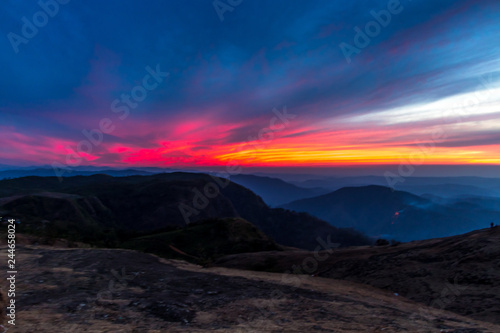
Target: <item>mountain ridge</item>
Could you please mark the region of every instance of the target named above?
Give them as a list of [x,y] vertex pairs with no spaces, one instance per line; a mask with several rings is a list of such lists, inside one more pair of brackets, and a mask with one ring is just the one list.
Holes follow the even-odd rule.
[[[367,244],[370,240],[354,230],[340,229],[306,213],[299,213],[268,207],[262,199],[251,191],[242,186],[224,179],[197,173],[167,173],[148,176],[113,177],[106,175],[78,176],[65,178],[61,183],[56,177],[28,177],[0,181],[0,211],[4,210],[4,216],[11,214],[24,219],[26,223],[34,229],[44,227],[60,233],[68,218],[84,232],[86,224],[90,229],[96,226],[104,226],[100,233],[105,233],[112,237],[117,231],[153,231],[169,226],[185,226],[186,222],[194,222],[210,218],[241,217],[255,225],[278,243],[287,246],[314,249],[317,245],[317,238],[329,235],[344,246]],[[213,188],[217,184],[228,184],[219,188],[216,196],[209,193],[201,208],[198,198],[205,188]],[[65,193],[80,196],[81,198],[56,198],[39,195],[47,192]],[[66,214],[56,216],[55,209],[42,209],[46,206],[54,207],[56,205],[64,205]],[[192,209],[188,221],[181,207]],[[87,202],[100,203],[106,209],[98,209]],[[93,236],[91,232],[87,232],[85,241]],[[51,221],[41,226],[41,220]],[[11,198],[21,194],[22,198]]]
[[[401,241],[407,241],[430,238],[449,236],[466,232],[486,226],[492,221],[500,220],[500,210],[493,207],[484,207],[470,200],[470,207],[458,204],[440,202],[418,196],[409,192],[401,191],[396,191],[390,188],[378,185],[368,185],[370,186],[346,187],[321,196],[299,200],[280,207],[287,209],[306,212],[339,227],[351,227],[366,233],[370,236],[394,238]],[[497,200],[500,204],[500,200],[494,198],[490,200]]]

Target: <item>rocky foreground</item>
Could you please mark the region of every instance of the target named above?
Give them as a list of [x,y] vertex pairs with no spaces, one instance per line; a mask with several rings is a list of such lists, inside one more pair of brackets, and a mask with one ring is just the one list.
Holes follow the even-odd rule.
[[[152,255],[126,250],[92,249],[70,249],[41,246],[26,245],[17,247],[16,256],[18,273],[16,299],[17,310],[15,327],[10,326],[2,314],[3,325],[11,332],[200,332],[444,332],[500,332],[500,326],[472,319],[442,310],[428,307],[389,292],[351,282],[318,277],[289,275],[222,268],[205,268],[179,261],[167,261]],[[6,271],[7,255],[6,246],[1,246],[1,270]],[[5,283],[2,287],[3,302],[7,301]]]
[[320,277],[345,280],[369,285],[392,292],[426,305],[450,311],[479,320],[500,324],[500,226],[476,231],[457,236],[405,243],[393,246],[356,247],[326,251],[315,253],[305,251],[267,252],[233,255],[221,258],[216,264],[224,267],[240,269],[258,269],[279,272],[293,271],[305,273],[310,269],[310,273]]

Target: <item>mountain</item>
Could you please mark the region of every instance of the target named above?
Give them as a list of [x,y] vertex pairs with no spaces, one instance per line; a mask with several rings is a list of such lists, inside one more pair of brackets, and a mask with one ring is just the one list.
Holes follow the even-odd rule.
[[[266,203],[272,206],[276,206],[296,200],[319,195],[329,192],[328,190],[319,188],[302,188],[286,182],[278,178],[262,177],[251,175],[236,175],[231,177],[231,181],[246,187],[263,198]],[[164,169],[154,168],[120,169],[89,167],[72,168],[56,172],[53,168],[45,167],[40,167],[36,168],[25,168],[0,170],[0,179],[17,178],[31,176],[47,177],[56,176],[68,177],[75,176],[87,176],[99,174],[103,174],[118,177],[138,175],[149,175],[166,172]],[[168,168],[167,172],[174,172]]]
[[497,189],[491,188],[483,188],[470,185],[456,184],[442,183],[444,184],[428,185],[404,185],[398,186],[398,189],[410,192],[418,195],[431,194],[433,195],[451,198],[461,196],[495,196],[500,197],[500,193]]
[[492,197],[474,196],[464,195],[466,196],[459,196],[449,199],[445,199],[444,203],[448,205],[452,205],[458,207],[462,207],[470,209],[476,209],[481,208],[489,210],[500,210],[500,198],[496,197]]
[[56,176],[68,177],[71,176],[86,176],[98,174],[107,174],[107,175],[119,177],[135,175],[150,175],[154,173],[146,171],[141,170],[131,169],[111,169],[107,168],[105,169],[97,168],[93,167],[91,171],[86,169],[91,169],[90,167],[83,169],[69,169],[63,172],[57,173],[51,168],[22,169],[12,169],[0,171],[0,180],[3,179],[24,177],[31,176],[47,177]]
[[428,194],[446,197],[453,197],[462,195],[481,196],[495,196],[500,197],[500,178],[468,177],[406,177],[397,182],[390,184],[388,178],[377,176],[358,176],[356,177],[326,177],[301,181],[292,181],[291,183],[298,186],[308,188],[321,187],[334,191],[344,187],[355,187],[372,185],[387,186],[393,186],[395,190],[405,191],[419,195]]
[[277,250],[282,250],[282,248],[269,238],[252,224],[240,218],[227,218],[223,219],[211,219],[188,225],[182,228],[175,228],[174,230],[163,232],[159,232],[131,239],[120,244],[119,247],[133,249],[156,254],[166,258],[173,258],[186,260],[201,264],[208,263],[217,258],[224,255],[248,252],[253,252]]
[[[466,234],[445,238],[440,238],[388,246],[360,247],[325,251],[318,253],[290,251],[230,255],[219,259],[215,265],[236,269],[253,269],[256,263],[260,263],[260,270],[275,272],[289,272],[294,266],[301,269],[293,269],[296,274],[314,274],[319,277],[335,279],[335,284],[340,279],[369,285],[418,302],[422,304],[421,309],[408,317],[409,321],[417,320],[429,313],[424,307],[429,306],[450,311],[476,319],[500,324],[500,226],[471,232]],[[313,266],[304,266],[308,258],[319,258]],[[314,268],[313,272],[308,267]]]
[[102,175],[67,177],[61,181],[56,177],[26,177],[0,181],[0,214],[17,218],[22,221],[22,227],[29,231],[48,234],[52,237],[73,237],[73,240],[89,242],[93,234],[99,235],[94,241],[106,240],[106,244],[116,244],[122,240],[122,235],[156,231],[173,226],[182,227],[189,223],[213,218],[240,217],[252,223],[279,244],[301,248],[313,249],[318,246],[318,238],[331,237],[333,242],[339,243],[343,246],[367,244],[371,241],[354,230],[336,228],[317,218],[304,213],[291,212],[283,209],[270,209],[262,199],[246,188],[227,180],[203,174],[191,173],[168,173],[148,176],[138,176],[116,177]]
[[229,178],[234,182],[243,186],[251,190],[258,195],[268,204],[272,206],[276,206],[288,203],[297,200],[320,195],[329,192],[328,190],[320,188],[305,188],[294,185],[277,178],[266,177],[251,175],[236,175]]
[[300,200],[281,206],[290,210],[307,212],[336,226],[354,228],[374,237],[393,238],[402,241],[407,241],[455,235],[477,229],[488,225],[492,221],[500,221],[500,209],[485,208],[471,201],[469,206],[455,203],[447,204],[440,204],[428,199],[407,192],[397,191],[381,186],[360,186],[343,188],[328,194],[312,198]]
[[[463,176],[464,177],[404,177],[394,184],[395,189],[399,190],[404,188],[407,186],[417,186],[440,185],[451,184],[469,186],[486,189],[500,186],[500,178],[475,177],[471,176],[467,177]],[[389,181],[393,179],[382,176],[371,176],[334,177],[325,177],[300,181],[290,181],[295,185],[308,188],[315,187],[320,187],[332,189],[336,189],[344,187],[355,186],[377,185],[384,186],[390,186]]]
[[331,191],[339,189],[345,187],[362,186],[373,185],[388,186],[387,181],[384,177],[374,176],[359,176],[355,177],[324,177],[311,179],[300,181],[291,181],[291,183],[298,186],[307,188],[311,188],[320,187],[329,189]]
[[33,195],[22,195],[0,198],[0,216],[19,219],[22,223],[20,230],[27,232],[42,233],[48,238],[63,237],[73,241],[78,241],[103,246],[112,246],[116,244],[116,230],[119,229],[112,212],[95,196],[82,196],[63,193],[53,193],[41,192]]

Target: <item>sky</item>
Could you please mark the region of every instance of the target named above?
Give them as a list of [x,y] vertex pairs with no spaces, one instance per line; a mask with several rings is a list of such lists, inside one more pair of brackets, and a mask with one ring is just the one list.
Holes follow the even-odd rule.
[[251,167],[337,167],[407,163],[413,165],[500,165],[500,2],[495,0],[414,0],[348,1],[236,0],[136,1],[58,0],[25,1],[7,0],[0,14],[0,165],[30,165],[140,167],[144,166],[188,168],[241,165]]

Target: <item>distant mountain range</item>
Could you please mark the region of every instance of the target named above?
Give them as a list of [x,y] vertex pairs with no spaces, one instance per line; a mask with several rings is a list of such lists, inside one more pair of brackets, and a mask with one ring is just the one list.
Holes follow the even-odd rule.
[[[77,170],[75,169],[62,174],[63,177],[80,176],[88,176],[98,174],[106,174],[112,176],[119,177],[135,175],[150,175],[155,174],[147,171],[132,169],[128,169],[118,170],[110,169],[82,170]],[[26,169],[6,170],[0,171],[0,179],[4,179],[24,177],[30,176],[49,177],[57,176],[53,169],[45,168],[39,168],[37,169]]]
[[297,186],[277,178],[265,177],[250,175],[236,175],[229,178],[234,182],[243,186],[251,190],[260,196],[268,204],[272,206],[277,206],[301,199],[321,195],[329,192],[328,190],[320,187],[316,188],[306,188]]
[[[393,186],[396,190],[405,191],[420,195],[425,194],[429,194],[446,197],[453,197],[461,195],[484,196],[496,196],[500,197],[500,178],[470,177],[407,177],[401,179],[401,182],[395,182]],[[356,177],[324,177],[320,179],[313,179],[302,181],[290,182],[297,186],[307,188],[314,188],[321,187],[333,191],[345,187],[376,185],[391,187],[392,186],[385,177],[375,176],[358,176]]]
[[387,187],[372,185],[371,186],[347,187],[322,196],[294,201],[281,207],[296,211],[307,212],[336,226],[343,227],[351,227],[364,232],[370,236],[378,237],[391,238],[402,241],[408,241],[455,235],[488,226],[492,221],[500,222],[500,198],[489,198],[465,197],[453,200],[447,199],[441,199],[433,200],[402,191],[394,191]]
[[[337,177],[313,175],[279,175],[271,176],[264,174],[258,173],[256,174],[243,174],[231,175],[231,180],[248,188],[263,198],[266,203],[272,206],[279,206],[297,200],[325,194],[346,187],[353,187],[373,185],[389,186],[387,178],[378,176],[365,176]],[[408,177],[400,179],[403,181],[394,184],[394,189],[413,193],[419,195],[430,195],[448,198],[463,196],[500,197],[500,178],[470,177]],[[179,170],[168,168],[147,167],[129,168],[120,168],[85,166],[79,166],[57,171],[65,177],[101,174],[105,174],[118,177],[137,175],[151,175],[161,173],[181,172],[204,173],[200,171]],[[46,177],[57,176],[57,172],[50,166],[14,167],[0,164],[0,179],[24,177],[29,176],[41,176]],[[207,174],[216,174],[218,173],[206,171]]]
[[[231,181],[241,185],[251,190],[258,195],[270,206],[278,206],[296,200],[324,194],[330,192],[326,189],[320,188],[306,188],[297,186],[277,178],[254,176],[256,175],[234,175],[230,177]],[[80,167],[68,169],[68,171],[62,170],[56,171],[50,167],[41,167],[37,168],[25,167],[27,168],[11,169],[0,171],[0,179],[8,179],[32,176],[48,177],[59,176],[63,177],[88,176],[102,174],[118,177],[141,175],[145,176],[168,172],[170,173],[176,171],[171,169],[149,168],[125,169],[102,168],[92,167]]]
[[[319,235],[324,228],[324,221],[335,227],[358,229],[371,237],[393,238],[402,241],[454,235],[483,227],[491,222],[500,223],[500,179],[475,177],[410,177],[397,184],[395,191],[386,187],[387,180],[383,177],[372,176],[360,177],[327,177],[298,182],[287,182],[281,179],[264,176],[239,174],[230,176],[230,185],[197,214],[191,217],[193,221],[215,217],[242,217],[253,223],[281,244],[299,247],[312,247],[314,235]],[[182,226],[186,223],[179,210],[179,202],[193,206],[194,187],[201,191],[206,184],[214,181],[211,176],[200,173],[169,172],[161,174],[162,168],[123,169],[88,167],[74,168],[61,183],[54,177],[54,169],[46,167],[37,168],[27,167],[22,169],[0,171],[0,178],[16,178],[0,187],[0,196],[8,184],[17,184],[0,199],[0,203],[12,210],[21,203],[29,207],[56,205],[55,200],[69,215],[69,210],[79,207],[74,219],[78,221],[88,215],[87,208],[98,213],[99,218],[93,216],[89,221],[96,225],[109,224],[112,229],[134,229],[136,221],[140,221],[140,230],[153,230],[167,226]],[[19,184],[27,181],[17,178],[34,174],[48,179],[32,178],[29,182],[35,184],[44,183],[34,189],[37,198],[16,197],[14,203],[6,203],[15,199],[6,197],[19,195]],[[302,244],[300,227],[306,220],[316,226],[311,230],[304,231],[309,239]],[[287,221],[287,229],[296,229],[292,234],[282,235],[280,229]],[[68,198],[56,193],[70,194],[80,196],[69,203]],[[282,207],[299,213],[271,209],[267,206]],[[122,200],[119,191],[126,191],[129,195]],[[108,182],[115,189],[109,190],[102,187]],[[146,191],[143,182],[151,182]],[[54,216],[48,213],[48,221],[54,220]],[[79,206],[81,200],[85,201],[84,208]],[[298,212],[308,213],[316,217],[304,215]],[[270,218],[273,222],[263,223]],[[44,184],[49,179],[50,184]]]
[[370,240],[354,230],[339,229],[318,218],[302,213],[291,212],[283,209],[272,209],[258,196],[244,187],[224,179],[196,173],[168,173],[145,176],[136,176],[114,177],[107,175],[102,175],[67,177],[60,182],[57,177],[25,177],[0,181],[0,216],[10,216],[21,219],[23,225],[28,231],[49,233],[52,237],[65,237],[84,242],[95,243],[100,242],[105,246],[121,240],[123,234],[129,238],[131,234],[158,231],[163,228],[175,226],[182,227],[186,225],[186,216],[189,223],[212,218],[240,217],[252,223],[279,244],[298,248],[313,249],[319,245],[318,238],[331,237],[331,241],[339,243],[343,246],[369,244]]

